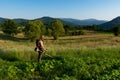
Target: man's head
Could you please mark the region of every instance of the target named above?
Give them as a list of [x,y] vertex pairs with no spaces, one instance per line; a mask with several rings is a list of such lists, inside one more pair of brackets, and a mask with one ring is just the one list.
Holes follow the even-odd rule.
[[40,37],[40,40],[44,41],[42,40],[44,40],[44,36],[42,34]]

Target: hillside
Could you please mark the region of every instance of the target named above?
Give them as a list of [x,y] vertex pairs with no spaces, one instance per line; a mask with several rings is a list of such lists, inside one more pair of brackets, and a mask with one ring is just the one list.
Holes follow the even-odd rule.
[[[53,21],[57,19],[61,20],[62,21],[64,25],[68,25],[74,27],[72,26],[83,25],[91,25],[96,24],[100,26],[100,28],[107,29],[111,29],[111,28],[120,24],[120,16],[117,17],[110,21],[99,20],[93,19],[80,20],[76,19],[68,18],[57,18],[47,17],[43,17],[35,19],[32,20],[39,20],[43,21],[45,25],[47,25],[51,23]],[[23,24],[29,21],[31,21],[31,20],[19,18],[15,18],[17,19],[11,19],[14,21],[18,23]],[[2,23],[7,19],[9,18],[4,18],[0,17],[0,23]]]
[[64,21],[58,18],[47,17],[43,17],[41,18],[36,19],[34,20],[39,20],[43,21],[43,23],[47,25],[54,21],[54,20],[58,19],[62,21],[64,25],[75,26],[76,26],[76,24],[66,21]]
[[5,18],[0,17],[0,23],[2,23],[7,19]]
[[[11,19],[14,21],[18,23],[23,23],[24,22],[31,21],[27,19],[17,18],[15,19]],[[2,23],[6,20],[10,18],[4,18],[0,17],[0,23]]]
[[116,26],[120,24],[120,16],[117,17],[110,21],[100,25],[101,28],[105,28],[109,29]]
[[69,18],[61,18],[61,20],[66,21],[73,23],[77,25],[91,25],[96,24],[97,25],[102,24],[108,21],[102,20],[90,19],[81,20]]
[[12,20],[18,23],[28,22],[30,20],[19,18],[15,19]]
[[[19,18],[13,19],[11,19],[17,23],[23,24],[29,21],[39,20],[43,21],[44,24],[47,25],[51,23],[53,21],[57,19],[61,20],[62,21],[64,25],[75,26],[76,26],[76,24],[66,21],[64,21],[58,18],[46,17],[41,17],[43,18],[39,18],[31,20]],[[0,18],[0,23],[2,23],[6,20],[8,19],[4,18]]]
[[39,20],[43,21],[44,24],[50,24],[51,22],[55,20],[55,18],[49,17],[41,17],[43,18],[38,18],[33,20]]
[[[79,25],[90,25],[97,24],[98,25],[106,22],[108,21],[101,20],[91,19],[81,20],[69,18],[59,18],[45,17],[40,17],[42,18],[32,19],[35,20],[42,20],[44,23],[45,24],[47,25],[56,19],[58,19],[62,21],[64,25],[74,26]],[[24,23],[31,20],[26,19],[18,18],[17,18],[12,20],[16,21],[14,22],[20,23]],[[3,23],[6,19],[7,18],[0,18],[0,23]]]

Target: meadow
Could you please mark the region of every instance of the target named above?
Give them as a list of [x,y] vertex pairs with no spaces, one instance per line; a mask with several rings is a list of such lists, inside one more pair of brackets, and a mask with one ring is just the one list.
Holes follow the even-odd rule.
[[85,35],[75,36],[68,36],[60,37],[59,40],[53,40],[52,37],[45,37],[45,41],[44,43],[47,50],[46,54],[52,55],[50,56],[43,54],[43,57],[41,62],[39,63],[37,62],[37,58],[38,54],[34,50],[35,46],[35,42],[31,42],[24,38],[25,37],[21,34],[17,35],[18,36],[12,37],[8,36],[0,32],[0,80],[119,80],[120,78],[120,37],[115,37],[113,34],[109,33],[105,33],[87,32],[89,33]]

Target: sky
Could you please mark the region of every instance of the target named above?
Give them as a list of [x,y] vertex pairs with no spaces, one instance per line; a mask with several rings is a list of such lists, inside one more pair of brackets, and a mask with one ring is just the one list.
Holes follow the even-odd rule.
[[30,19],[40,18],[44,16],[47,16],[55,18],[70,18],[83,20],[84,19],[88,19],[92,18],[100,20],[111,20],[116,17],[119,16],[120,16],[120,0],[0,0],[0,17],[7,18],[11,18],[11,19],[15,18],[19,18]]

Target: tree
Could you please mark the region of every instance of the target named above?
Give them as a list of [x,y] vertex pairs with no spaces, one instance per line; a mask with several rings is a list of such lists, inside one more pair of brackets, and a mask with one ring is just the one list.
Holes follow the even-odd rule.
[[65,34],[68,35],[69,35],[70,27],[67,25],[64,26]]
[[19,32],[17,24],[12,20],[8,19],[10,20],[6,20],[3,24],[2,27],[2,31],[6,34],[11,35],[9,36],[14,36],[15,35]]
[[96,31],[100,30],[99,29],[98,25],[94,24],[93,26],[92,24],[92,30]]
[[115,36],[119,36],[120,32],[120,25],[117,26],[113,28],[113,32]]
[[51,23],[50,27],[52,31],[52,36],[53,36],[56,41],[60,35],[64,34],[65,30],[64,29],[63,24],[60,20],[56,20],[52,22]]
[[46,33],[47,36],[52,36],[51,33],[52,35],[52,30],[49,28],[45,29],[47,30]]
[[33,41],[38,38],[42,35],[44,35],[45,31],[45,27],[43,23],[39,20],[34,20],[36,21],[31,21],[26,24],[28,25],[26,25],[24,30],[25,34],[26,37],[32,41]]

